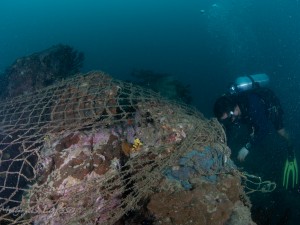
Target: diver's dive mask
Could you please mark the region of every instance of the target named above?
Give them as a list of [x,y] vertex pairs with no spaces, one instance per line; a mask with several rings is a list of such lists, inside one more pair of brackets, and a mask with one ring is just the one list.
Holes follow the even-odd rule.
[[237,115],[235,115],[234,110],[235,109],[231,110],[227,112],[226,111],[227,117],[224,119],[223,119],[218,120],[226,127],[230,125],[238,125],[239,123],[239,116]]

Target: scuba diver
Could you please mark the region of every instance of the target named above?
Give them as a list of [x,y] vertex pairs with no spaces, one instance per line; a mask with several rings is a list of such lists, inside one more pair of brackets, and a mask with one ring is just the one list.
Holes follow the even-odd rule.
[[241,124],[246,124],[250,130],[248,139],[244,145],[238,152],[237,157],[239,161],[244,161],[248,155],[252,152],[254,148],[262,142],[264,138],[274,130],[286,141],[287,158],[284,165],[283,186],[287,189],[291,183],[293,189],[298,182],[298,168],[292,144],[290,138],[283,125],[283,111],[279,100],[274,93],[270,89],[266,88],[269,82],[269,77],[265,74],[257,74],[248,76],[238,77],[233,85],[230,86],[230,90],[228,94],[224,95],[217,99],[214,105],[214,115],[225,128],[226,133],[228,134],[233,126],[238,126]]

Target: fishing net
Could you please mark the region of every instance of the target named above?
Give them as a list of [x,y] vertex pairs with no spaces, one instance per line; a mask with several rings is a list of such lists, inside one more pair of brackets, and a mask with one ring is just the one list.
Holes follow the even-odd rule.
[[164,180],[177,178],[180,171],[188,171],[188,177],[180,178],[181,185],[187,189],[192,185],[190,177],[204,176],[208,179],[216,179],[212,176],[228,173],[234,170],[229,158],[230,153],[223,130],[217,121],[205,119],[198,111],[184,105],[166,100],[153,91],[116,80],[101,72],[91,72],[87,74],[79,75],[46,88],[1,102],[0,107],[0,220],[2,224],[113,224],[130,211],[141,208],[144,200],[157,191],[169,188]]

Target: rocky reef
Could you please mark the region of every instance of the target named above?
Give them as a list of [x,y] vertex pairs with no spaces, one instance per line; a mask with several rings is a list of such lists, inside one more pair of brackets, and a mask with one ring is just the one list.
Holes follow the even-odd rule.
[[21,94],[25,94],[42,88],[52,84],[61,79],[66,78],[79,72],[83,64],[84,58],[84,54],[67,45],[58,44],[42,51],[23,57],[19,58],[10,66],[6,69],[5,73],[1,75],[0,80],[1,90],[0,95],[2,98],[13,97]]
[[[59,81],[48,87],[44,87],[61,78],[69,76],[80,68],[82,57],[78,52],[63,46],[57,46],[50,50],[18,60],[8,71],[6,76],[8,84],[4,97],[9,99],[1,101],[0,110],[1,131],[0,140],[1,149],[0,160],[0,194],[1,198],[0,207],[12,206],[8,211],[0,211],[0,221],[9,224],[55,224],[148,225],[185,225],[189,224],[202,225],[253,225],[250,213],[251,205],[241,183],[241,174],[230,159],[230,150],[226,144],[225,134],[220,124],[215,120],[206,119],[201,113],[184,104],[172,102],[152,90],[129,83],[113,79],[103,72],[92,72]],[[62,52],[68,52],[69,63],[63,62]],[[17,149],[17,155],[10,155],[12,149]],[[15,194],[22,189],[22,197]]]
[[151,70],[136,70],[131,73],[132,78],[134,78],[130,81],[144,87],[149,88],[159,93],[163,96],[168,98],[172,100],[182,101],[189,104],[192,100],[192,97],[190,91],[190,87],[189,85],[185,85],[173,76],[169,74],[163,73],[158,73]]
[[196,225],[217,225],[222,224],[239,225],[254,224],[251,219],[249,208],[245,203],[241,201],[241,195],[243,195],[243,191],[241,189],[239,177],[230,175],[223,175],[218,178],[218,183],[213,183],[199,179],[195,188],[188,191],[184,190],[178,190],[170,193],[170,190],[157,193],[151,196],[150,201],[147,206],[147,208],[151,214],[155,217],[155,221],[153,224],[178,225],[189,225],[187,224]]

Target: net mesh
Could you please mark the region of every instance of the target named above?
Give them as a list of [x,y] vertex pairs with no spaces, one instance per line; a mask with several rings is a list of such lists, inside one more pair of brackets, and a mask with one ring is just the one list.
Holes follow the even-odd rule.
[[128,83],[116,80],[101,72],[92,72],[77,76],[36,92],[6,100],[0,104],[0,208],[0,222],[12,224],[113,224],[129,211],[141,207],[142,201],[159,189],[166,188],[161,186],[165,169],[174,166],[180,157],[192,149],[204,150],[208,145],[212,149],[210,157],[218,159],[219,169],[207,170],[200,168],[197,172],[203,175],[229,172],[233,170],[231,165],[227,164],[230,152],[226,144],[225,134],[217,121],[205,119],[201,113],[190,107],[164,99],[158,94],[150,90]]

